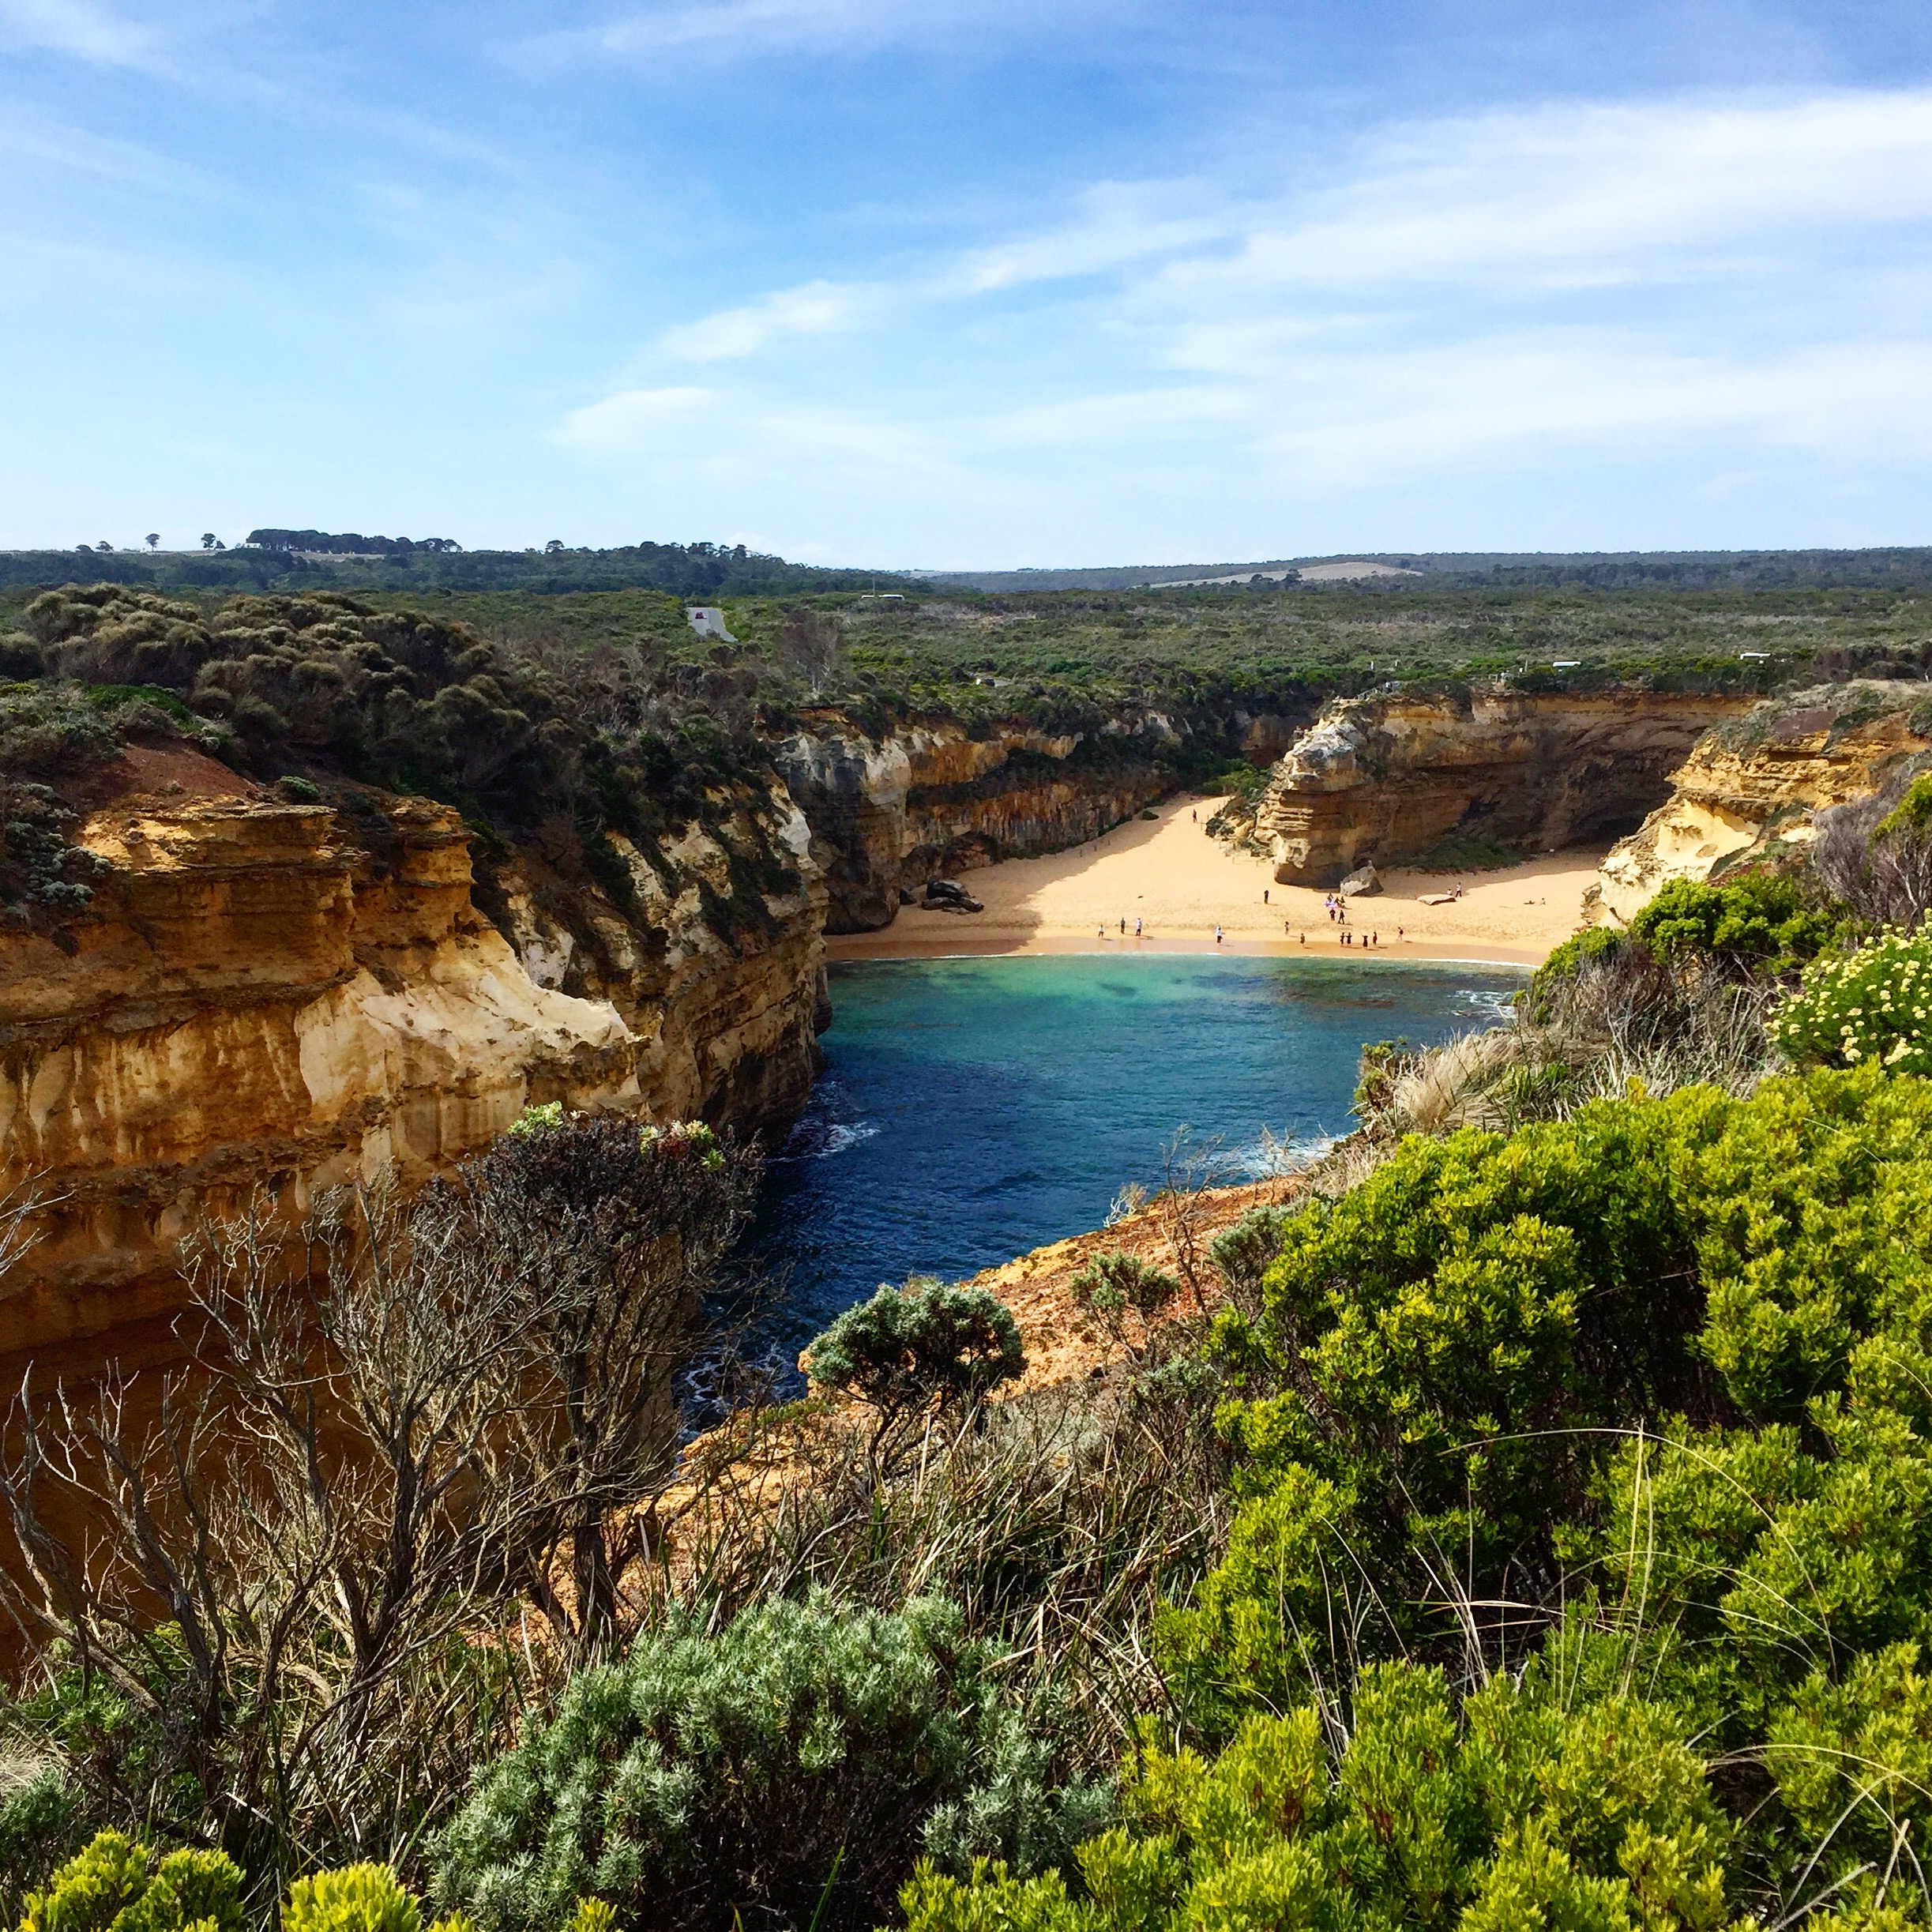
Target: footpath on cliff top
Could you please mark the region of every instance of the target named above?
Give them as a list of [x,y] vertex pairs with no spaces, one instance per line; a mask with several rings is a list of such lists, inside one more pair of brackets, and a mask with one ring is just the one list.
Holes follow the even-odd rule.
[[[948,954],[1216,950],[1218,926],[1222,950],[1267,954],[1331,952],[1359,957],[1325,911],[1322,891],[1275,882],[1272,863],[1207,835],[1205,827],[1224,800],[1182,796],[1084,844],[1044,857],[1005,860],[964,875],[969,891],[986,908],[978,915],[904,908],[888,929],[828,939],[833,960],[938,957]],[[1349,902],[1348,930],[1356,936],[1378,934],[1383,957],[1538,964],[1581,923],[1583,893],[1596,881],[1603,848],[1575,848],[1499,870],[1452,874],[1396,870],[1384,873],[1385,891]],[[1453,904],[1430,906],[1420,901],[1460,883],[1464,895]]]

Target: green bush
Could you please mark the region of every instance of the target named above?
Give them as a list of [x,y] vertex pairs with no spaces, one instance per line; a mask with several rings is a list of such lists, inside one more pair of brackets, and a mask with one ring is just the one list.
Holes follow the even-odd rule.
[[1665,956],[1701,953],[1731,963],[1784,971],[1814,957],[1837,930],[1836,916],[1807,904],[1796,881],[1786,874],[1761,869],[1743,873],[1720,885],[1680,879],[1670,880],[1631,921],[1630,933]]
[[[1340,1494],[1365,1498],[1348,1517],[1350,1535],[1369,1537],[1377,1568],[1413,1575],[1415,1543],[1455,1548],[1494,1588],[1547,1566],[1550,1530],[1585,1494],[1594,1455],[1589,1431],[1691,1399],[1699,1373],[1690,1340],[1700,1310],[1690,1277],[1693,1230],[1668,1184],[1673,1116],[1663,1107],[1606,1103],[1508,1137],[1467,1130],[1441,1141],[1410,1138],[1361,1186],[1336,1201],[1315,1201],[1287,1219],[1254,1314],[1229,1308],[1217,1318],[1214,1342],[1244,1399],[1227,1423],[1249,1462],[1250,1485],[1264,1487],[1290,1464],[1304,1464]],[[1227,1632],[1200,1630],[1196,1647],[1205,1663],[1223,1657]]]
[[419,1901],[402,1885],[387,1864],[364,1862],[300,1878],[291,1887],[281,1914],[281,1932],[423,1932]]
[[1727,1921],[1723,1862],[1732,1832],[1671,1711],[1626,1694],[1578,1696],[1558,1671],[1532,1664],[1520,1683],[1505,1675],[1457,1704],[1440,1672],[1393,1662],[1367,1668],[1346,1712],[1306,1702],[1282,1714],[1253,1716],[1217,1759],[1146,1746],[1123,1802],[1129,1821],[1080,1847],[1078,1902],[1058,1873],[1026,1881],[984,1866],[964,1881],[923,1866],[901,1895],[909,1932],[1195,1932],[1196,1928],[1498,1927],[1550,1926],[1713,1932]]
[[821,1928],[875,1924],[923,1843],[957,1860],[997,1851],[1032,1867],[1060,1855],[1096,1811],[1096,1793],[1055,1794],[1044,1787],[1038,1755],[996,1697],[989,1649],[962,1640],[958,1612],[939,1601],[917,1600],[895,1615],[777,1599],[747,1610],[714,1636],[684,1622],[639,1640],[626,1658],[573,1676],[551,1721],[532,1724],[517,1748],[485,1770],[445,1839],[439,1889],[446,1902],[470,1909],[491,1932],[554,1926],[585,1893],[608,1900],[627,1926],[728,1928],[736,1912],[802,1926],[824,1902]]
[[1021,1375],[1025,1363],[1019,1332],[1010,1310],[987,1290],[957,1287],[917,1277],[900,1290],[883,1284],[872,1299],[842,1314],[806,1351],[802,1363],[812,1382],[874,1406],[879,1415],[875,1445],[904,1422],[976,1400],[1001,1382]]
[[85,1849],[54,1873],[45,1889],[28,1896],[21,1932],[242,1932],[242,1873],[231,1860],[219,1851],[177,1850],[157,1858],[148,1846],[110,1829],[100,1832]]
[[1068,1291],[1077,1304],[1097,1320],[1115,1344],[1130,1340],[1127,1316],[1133,1315],[1144,1337],[1182,1291],[1179,1280],[1151,1264],[1125,1253],[1111,1252],[1094,1254],[1067,1284]]
[[0,1917],[16,1923],[29,1893],[43,1881],[51,1860],[73,1844],[80,1809],[78,1795],[53,1765],[5,1767],[9,1788],[0,1802]]
[[1817,961],[1805,972],[1801,989],[1784,1002],[1768,1025],[1771,1038],[1788,1058],[1800,1064],[1846,1066],[1872,1062],[1890,1070],[1924,1076],[1932,1072],[1932,935],[1923,930],[1913,934],[1890,930],[1849,954],[1833,955]]

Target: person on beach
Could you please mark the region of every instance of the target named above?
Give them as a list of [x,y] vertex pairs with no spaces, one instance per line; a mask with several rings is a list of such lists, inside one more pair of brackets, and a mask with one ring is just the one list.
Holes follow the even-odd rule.
[[1218,945],[1223,942],[1223,930],[1220,926],[1217,924],[1215,929],[1215,942]]
[[1370,946],[1379,946],[1379,936],[1378,932],[1372,931],[1370,942]]
[[1134,935],[1137,940],[1142,937],[1142,919],[1137,916],[1134,929]]
[[1269,889],[1265,887],[1264,893],[1264,902],[1265,905],[1269,903]]
[[1122,936],[1125,936],[1126,928],[1124,916],[1119,921],[1120,931]]

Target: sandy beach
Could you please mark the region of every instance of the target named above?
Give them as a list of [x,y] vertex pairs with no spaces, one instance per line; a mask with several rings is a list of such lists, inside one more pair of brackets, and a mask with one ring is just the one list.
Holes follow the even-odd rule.
[[[1321,891],[1276,884],[1269,861],[1230,851],[1203,831],[1220,800],[1183,796],[1083,846],[1042,858],[1010,860],[961,874],[961,882],[987,908],[977,915],[902,908],[893,925],[876,933],[830,937],[826,944],[832,960],[930,957],[944,954],[1216,950],[1215,927],[1223,932],[1221,950],[1268,954],[1324,949],[1361,957],[1324,912]],[[1378,935],[1381,956],[1536,964],[1580,925],[1583,892],[1595,879],[1600,849],[1572,849],[1504,870],[1460,874],[1464,896],[1451,905],[1424,906],[1419,899],[1458,883],[1458,876],[1397,870],[1385,874],[1385,892],[1351,902],[1347,927],[1358,939]]]

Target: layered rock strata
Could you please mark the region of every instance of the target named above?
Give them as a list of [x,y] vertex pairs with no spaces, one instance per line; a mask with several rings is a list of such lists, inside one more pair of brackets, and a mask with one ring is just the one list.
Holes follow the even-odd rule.
[[1747,700],[1626,690],[1588,694],[1525,693],[1498,683],[1452,697],[1390,693],[1331,704],[1276,767],[1257,815],[1256,833],[1272,854],[1280,882],[1330,887],[1370,859],[1383,866],[1423,855],[1453,833],[1528,851],[1547,851],[1629,829],[1669,795],[1671,775],[1707,728],[1743,710]]
[[176,1245],[198,1219],[233,1213],[265,1185],[295,1206],[318,1186],[381,1175],[412,1186],[500,1133],[530,1102],[724,1118],[747,1128],[796,1112],[818,1065],[823,900],[802,818],[781,793],[744,830],[775,836],[789,860],[790,889],[765,895],[735,932],[715,912],[734,882],[723,834],[695,830],[655,866],[630,852],[631,917],[596,893],[577,900],[575,930],[547,911],[512,863],[512,943],[472,902],[469,837],[456,812],[419,799],[364,799],[368,823],[239,787],[228,797],[124,799],[94,813],[80,840],[107,864],[90,914],[55,933],[9,931],[0,939],[0,1182],[39,1194],[38,1246],[6,1276],[5,1351],[13,1355],[135,1325],[180,1305]]
[[896,916],[902,886],[921,887],[927,877],[1061,849],[1094,837],[1160,796],[1173,783],[1156,754],[1179,742],[1168,721],[1152,713],[1097,744],[1083,737],[1013,727],[979,737],[953,722],[902,728],[875,740],[846,720],[826,713],[774,750],[777,767],[811,825],[814,856],[826,878],[829,932],[876,930]]
[[1676,772],[1669,798],[1607,855],[1586,904],[1615,923],[1626,922],[1672,878],[1704,879],[1767,852],[1809,842],[1812,812],[1869,795],[1904,761],[1932,750],[1932,712],[1923,682],[1860,681],[1766,701],[1743,718],[1705,735]]

